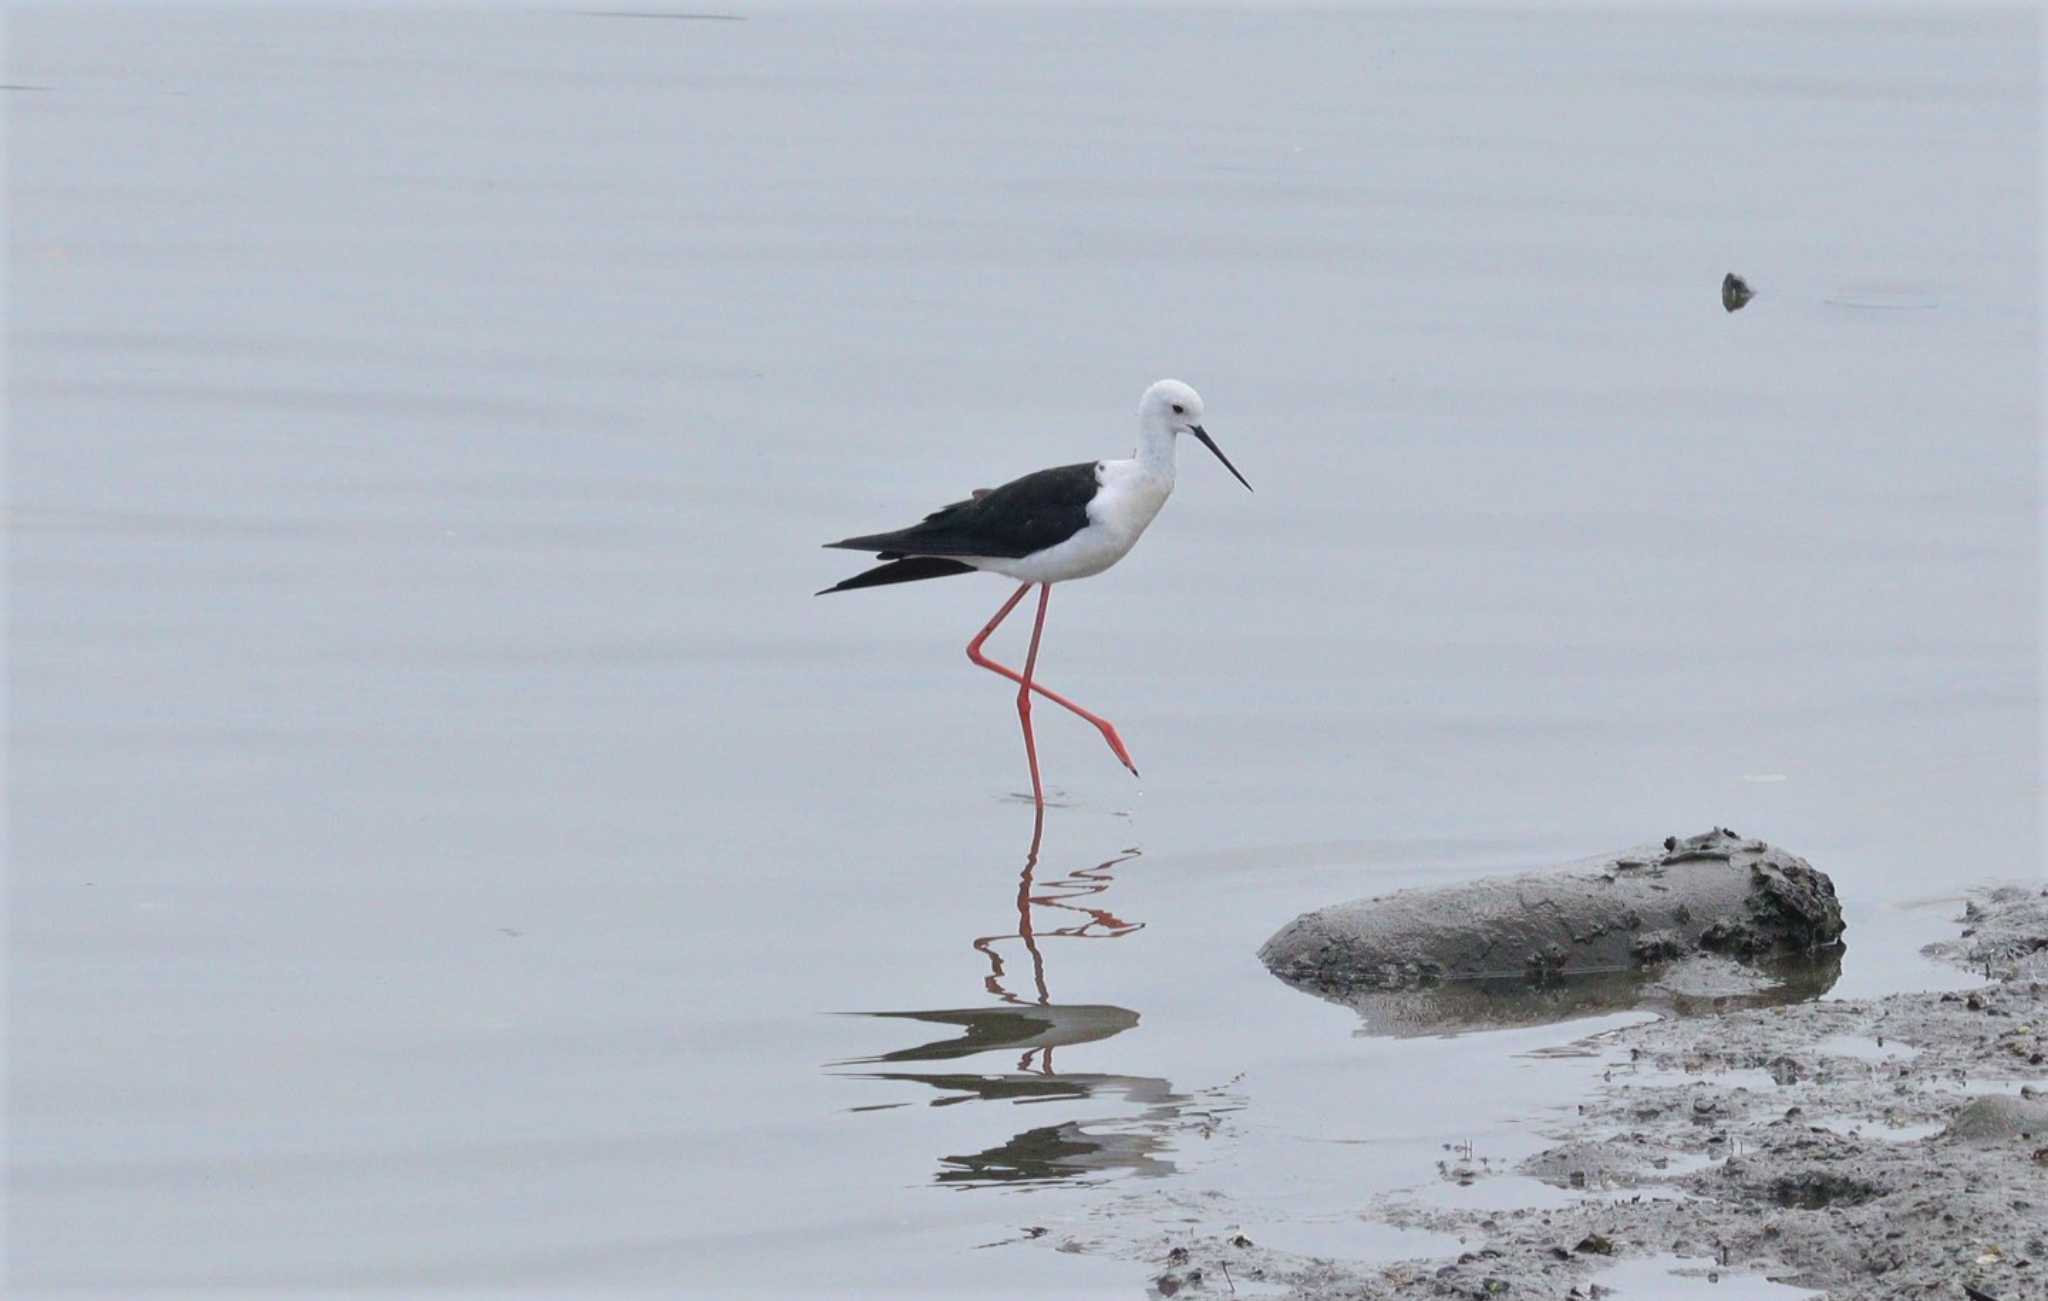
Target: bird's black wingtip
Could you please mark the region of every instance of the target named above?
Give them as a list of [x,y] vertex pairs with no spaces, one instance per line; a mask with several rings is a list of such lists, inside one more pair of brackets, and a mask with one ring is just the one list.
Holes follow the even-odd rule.
[[817,595],[975,572],[973,567],[963,562],[943,557],[905,557],[895,553],[883,552],[879,558],[883,563],[820,591]]

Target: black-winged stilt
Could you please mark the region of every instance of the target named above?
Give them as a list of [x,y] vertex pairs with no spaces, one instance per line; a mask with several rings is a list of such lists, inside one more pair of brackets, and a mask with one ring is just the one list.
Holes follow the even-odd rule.
[[[1118,759],[1136,776],[1137,770],[1113,724],[1033,680],[1051,584],[1100,574],[1130,551],[1174,489],[1176,436],[1191,432],[1249,490],[1249,484],[1202,427],[1203,401],[1189,385],[1170,379],[1153,384],[1140,399],[1138,448],[1131,459],[1094,461],[1041,470],[947,506],[905,529],[843,539],[826,547],[874,552],[884,563],[817,593],[826,593],[982,571],[1008,576],[1022,583],[966,647],[970,661],[1019,684],[1018,705],[1036,807],[1045,805],[1031,720],[1031,694],[1035,692],[1095,725]],[[983,655],[981,647],[1035,583],[1041,590],[1025,667],[1022,674]]]

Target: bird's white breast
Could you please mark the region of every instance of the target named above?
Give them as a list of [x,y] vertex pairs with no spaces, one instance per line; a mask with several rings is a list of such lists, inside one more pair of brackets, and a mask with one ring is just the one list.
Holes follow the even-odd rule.
[[1097,474],[1101,489],[1087,510],[1094,524],[1119,538],[1122,544],[1117,559],[1133,546],[1161,509],[1173,489],[1173,480],[1148,470],[1136,459],[1102,462]]

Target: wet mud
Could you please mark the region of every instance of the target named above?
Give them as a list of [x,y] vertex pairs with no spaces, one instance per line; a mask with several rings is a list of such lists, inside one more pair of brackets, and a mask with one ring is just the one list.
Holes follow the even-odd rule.
[[1680,1283],[1714,1279],[1718,1296],[1880,1301],[1902,1298],[2048,1299],[2048,1074],[2048,893],[2029,885],[1984,892],[1971,900],[1960,937],[1928,952],[1988,974],[1981,989],[1746,1008],[1711,1017],[1665,1018],[1588,1037],[1578,1048],[1607,1062],[1596,1086],[1560,1123],[1541,1129],[1552,1145],[1517,1163],[1466,1149],[1449,1155],[1437,1178],[1462,1189],[1497,1182],[1502,1197],[1448,1198],[1426,1185],[1368,1201],[1360,1219],[1459,1244],[1454,1254],[1364,1263],[1267,1250],[1237,1228],[1228,1196],[1144,1210],[1150,1231],[1116,1233],[1099,1224],[1059,1239],[1067,1250],[1120,1252],[1155,1264],[1154,1295],[1278,1295],[1312,1301],[1352,1298],[1602,1297],[1621,1263]]

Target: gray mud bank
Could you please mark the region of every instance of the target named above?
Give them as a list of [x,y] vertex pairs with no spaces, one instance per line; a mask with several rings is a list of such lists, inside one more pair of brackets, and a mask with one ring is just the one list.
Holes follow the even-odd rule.
[[1144,1261],[1156,1295],[1335,1298],[1588,1298],[1673,1295],[1688,1285],[1731,1300],[1822,1295],[1834,1301],[2048,1299],[2048,1091],[2036,1092],[2048,1075],[2048,893],[2038,885],[1984,892],[1969,904],[1958,939],[1927,951],[1985,977],[1978,989],[1747,1008],[1715,1016],[1663,1019],[1590,1036],[1574,1049],[1608,1064],[1574,1112],[1538,1129],[1551,1145],[1522,1163],[1492,1161],[1483,1151],[1447,1153],[1436,1178],[1460,1186],[1499,1180],[1499,1194],[1465,1207],[1426,1184],[1361,1204],[1361,1219],[1456,1237],[1456,1254],[1389,1264],[1349,1262],[1269,1250],[1237,1230],[1227,1197],[1193,1215],[1185,1204],[1149,1216],[1136,1198],[1119,1210],[1121,1224],[1150,1223],[1149,1233],[1067,1238],[1063,1249],[1109,1251]]
[[[2000,892],[1971,906],[1975,945],[1942,946],[1992,981],[1980,990],[1781,1006],[1701,1019],[1660,1021],[1600,1038],[1624,1057],[1552,1146],[1516,1171],[1588,1196],[1569,1211],[1449,1212],[1391,1199],[1373,1210],[1388,1222],[1457,1233],[1470,1245],[1457,1261],[1434,1266],[1386,1295],[1568,1296],[1584,1277],[1589,1253],[1667,1254],[1823,1293],[1834,1301],[1888,1298],[2048,1298],[2048,1094],[2036,1091],[2048,1074],[2048,898],[2035,887]],[[1476,1177],[1453,1165],[1446,1178]]]
[[1376,1032],[1403,1033],[1560,1019],[1649,1002],[1689,1011],[1702,999],[1719,1011],[1729,999],[1788,1001],[1824,993],[1838,973],[1843,919],[1831,880],[1795,854],[1720,828],[1546,871],[1490,878],[1447,889],[1406,891],[1317,909],[1285,925],[1259,951],[1269,969],[1288,983],[1357,1009]]

